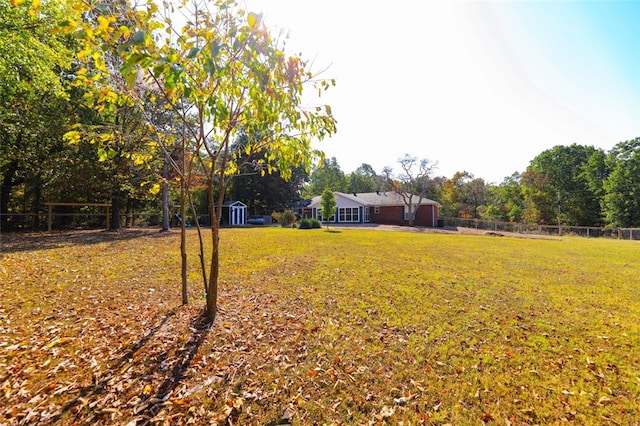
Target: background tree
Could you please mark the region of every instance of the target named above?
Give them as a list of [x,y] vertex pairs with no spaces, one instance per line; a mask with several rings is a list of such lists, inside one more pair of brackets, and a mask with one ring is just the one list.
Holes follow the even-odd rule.
[[[268,172],[277,169],[284,179],[290,178],[293,167],[301,166],[308,170],[313,161],[322,154],[311,147],[311,142],[335,131],[335,122],[328,107],[303,111],[301,104],[303,85],[312,81],[321,90],[326,90],[333,82],[315,79],[300,56],[287,56],[262,23],[259,15],[243,12],[234,1],[221,1],[195,2],[179,6],[188,20],[178,31],[170,17],[170,5],[165,3],[166,9],[159,13],[157,5],[150,3],[130,16],[136,22],[128,27],[114,27],[115,17],[98,17],[98,27],[82,33],[87,44],[87,57],[102,54],[116,43],[120,46],[117,50],[123,65],[121,71],[130,89],[140,79],[147,82],[168,101],[171,108],[186,122],[187,116],[195,118],[197,127],[188,127],[189,151],[197,154],[207,180],[208,196],[210,201],[212,249],[208,276],[204,276],[206,292],[206,314],[210,320],[214,320],[217,308],[219,265],[219,229],[225,193],[231,176],[238,173],[237,155],[231,150],[231,143],[242,129],[250,136],[245,147],[246,155],[262,151],[263,157],[258,161]],[[95,67],[107,73],[106,67]]]
[[321,213],[324,220],[328,229],[329,226],[329,222],[335,214],[337,204],[334,193],[330,189],[326,189],[322,192],[320,201],[321,209]]
[[292,167],[290,179],[283,179],[278,170],[274,170],[270,173],[265,173],[264,167],[258,163],[264,154],[259,152],[246,155],[244,151],[245,142],[248,136],[242,132],[232,150],[237,151],[238,173],[231,181],[228,190],[228,199],[244,201],[250,215],[267,215],[280,210],[293,202],[300,200],[300,194],[305,183],[309,179],[309,174],[302,166]]
[[65,86],[65,79],[68,75],[67,71],[71,66],[73,40],[58,30],[64,20],[73,15],[64,1],[32,2],[11,2],[0,0],[0,219],[0,230],[7,230],[9,208],[12,204],[13,190],[19,185],[26,185],[22,194],[31,195],[18,204],[29,205],[28,209],[36,213],[42,205],[42,189],[53,170],[50,159],[53,154],[60,150],[61,135],[69,119],[68,96]]
[[[126,48],[126,41],[129,28],[135,26],[135,12],[127,0],[112,0],[86,10],[83,17],[106,42],[100,44],[100,53],[95,55],[83,49],[78,53],[84,67],[76,71],[77,83],[87,86],[85,101],[99,114],[99,121],[88,125],[78,125],[64,136],[71,143],[90,143],[96,147],[97,159],[105,169],[104,175],[111,188],[111,230],[120,229],[121,207],[130,208],[128,201],[137,188],[148,185],[156,194],[161,188],[154,174],[161,164],[150,164],[165,155],[158,156],[156,135],[159,131],[149,128],[149,123],[157,129],[161,126],[147,121],[154,116],[151,111],[157,99],[156,93],[142,79],[127,80],[120,72],[126,61],[121,55]],[[84,31],[85,40],[93,41],[90,35],[94,31]]]
[[321,195],[325,189],[338,192],[347,192],[348,188],[346,178],[344,173],[341,169],[335,157],[320,162],[311,172],[309,183],[303,189],[302,194],[303,198],[311,198],[318,195]]
[[522,222],[524,215],[524,199],[522,191],[521,179],[522,175],[516,172],[510,176],[505,178],[502,183],[495,188],[495,208],[500,209],[500,220],[512,222]]
[[618,143],[611,151],[606,160],[606,164],[610,172],[604,181],[603,186],[606,192],[603,198],[604,213],[608,222],[612,225],[618,227],[640,227],[640,137],[630,140]]
[[391,168],[386,167],[383,172],[392,186],[393,190],[401,196],[407,210],[408,224],[412,226],[416,218],[417,212],[422,201],[435,191],[435,186],[431,176],[432,170],[436,166],[426,159],[418,161],[417,157],[406,155],[398,161],[402,170],[399,174],[394,175]]
[[473,174],[465,171],[456,173],[453,178],[453,188],[455,192],[455,200],[457,204],[458,216],[466,218],[478,218],[479,214],[478,209],[486,204],[488,196],[487,191],[487,186],[482,178],[475,178]]
[[600,201],[597,194],[593,192],[583,172],[590,158],[596,150],[595,148],[575,144],[568,146],[557,146],[541,153],[532,160],[523,176],[524,193],[528,211],[527,215],[535,223],[560,223],[568,225],[575,225],[592,226],[598,224],[601,216],[600,211]]
[[364,163],[354,171],[346,176],[347,189],[346,191],[350,193],[363,193],[372,192],[383,189],[379,185],[380,180],[378,176],[371,165]]
[[606,191],[605,186],[605,182],[611,171],[607,162],[608,155],[602,149],[596,149],[589,157],[587,161],[582,166],[580,178],[585,181],[587,187],[591,197],[593,197],[593,202],[598,204],[600,208],[598,212],[593,212],[593,216],[592,226],[604,226],[606,222],[605,215],[605,197]]

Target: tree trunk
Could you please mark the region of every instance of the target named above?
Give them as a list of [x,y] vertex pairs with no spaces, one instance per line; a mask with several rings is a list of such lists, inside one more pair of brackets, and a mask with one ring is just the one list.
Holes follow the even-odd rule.
[[210,271],[206,295],[206,315],[209,321],[213,322],[215,320],[217,309],[218,278],[219,274],[219,227],[220,223],[219,216],[221,213],[219,208],[216,208],[215,201],[213,194],[213,180],[211,176],[208,183],[208,187],[209,196],[212,201],[210,205],[210,209],[212,244],[212,249]]
[[111,216],[110,225],[110,231],[118,231],[120,228],[120,197],[118,192],[112,196]]
[[35,180],[35,184],[33,190],[34,191],[33,196],[33,201],[31,211],[34,213],[32,217],[32,222],[31,224],[33,229],[39,229],[39,220],[40,216],[39,214],[41,209],[42,199],[42,190],[41,177],[38,175]]
[[2,182],[0,186],[0,231],[9,231],[8,210],[9,201],[14,182],[14,176],[18,169],[17,162],[13,161],[8,165],[4,172]]
[[408,205],[408,224],[409,226],[413,226],[414,224],[414,222],[417,211],[415,213],[414,210],[417,210],[411,202]]
[[168,181],[169,169],[169,165],[166,156],[165,157],[163,168],[163,182],[161,187],[162,191],[162,231],[166,232],[170,230],[170,228],[169,193]]
[[206,303],[207,305],[206,310],[207,317],[212,323],[215,319],[217,310],[218,280],[219,272],[219,224],[215,217],[211,225],[212,239],[213,244],[211,262],[210,275],[208,283],[208,288],[206,296]]
[[188,305],[187,271],[187,263],[186,240],[186,207],[185,180],[181,178],[180,189],[180,214],[182,219],[181,222],[181,270],[182,292],[182,305]]

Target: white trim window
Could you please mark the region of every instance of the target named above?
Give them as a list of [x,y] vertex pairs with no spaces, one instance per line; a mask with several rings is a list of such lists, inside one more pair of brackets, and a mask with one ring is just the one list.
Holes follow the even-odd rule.
[[[404,220],[408,221],[409,219],[409,210],[405,205],[403,209],[404,213]],[[413,216],[413,220],[415,221],[416,219],[418,206],[413,206],[415,210],[414,209]]]
[[364,221],[365,223],[369,223],[371,220],[371,216],[370,207],[364,207]]
[[359,207],[347,207],[343,208],[338,208],[338,222],[359,222]]
[[329,218],[324,218],[322,214],[322,209],[320,208],[314,208],[313,211],[313,217],[317,219],[322,222],[328,222],[332,223],[335,222],[335,215],[333,215]]

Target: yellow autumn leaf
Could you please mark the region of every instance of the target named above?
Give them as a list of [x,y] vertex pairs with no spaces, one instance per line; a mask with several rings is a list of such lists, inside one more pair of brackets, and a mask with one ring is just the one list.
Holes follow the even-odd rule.
[[46,345],[47,348],[52,348],[52,347],[60,345],[65,344],[74,340],[74,338],[68,337],[62,337],[53,340]]
[[160,192],[160,185],[161,184],[157,183],[153,185],[152,185],[149,191],[151,194],[156,195]]
[[97,20],[98,22],[98,27],[99,29],[104,31],[105,30],[109,27],[109,20],[102,16],[98,16]]
[[145,160],[143,155],[133,153],[131,157],[133,160],[135,165],[138,166],[144,164]]
[[250,28],[255,29],[258,27],[261,21],[262,17],[261,15],[251,12],[248,15],[248,23]]

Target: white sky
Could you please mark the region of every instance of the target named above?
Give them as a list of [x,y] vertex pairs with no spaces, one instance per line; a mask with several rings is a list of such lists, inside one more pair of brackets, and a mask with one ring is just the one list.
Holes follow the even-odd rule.
[[[286,52],[299,53],[312,63],[311,70],[317,72],[326,69],[320,77],[336,78],[337,84],[320,98],[309,96],[309,104],[330,104],[339,124],[337,134],[317,144],[330,157],[336,157],[344,173],[350,173],[363,163],[369,163],[379,174],[385,165],[398,169],[397,160],[406,153],[438,163],[437,175],[451,177],[457,171],[467,171],[490,182],[499,183],[514,172],[522,172],[536,155],[556,145],[583,144],[609,149],[618,142],[640,136],[640,8],[640,3],[602,2],[541,2],[406,0],[391,2],[355,0],[243,0],[247,10],[264,13],[265,22],[275,35],[281,29],[289,34]],[[623,22],[610,22],[618,12],[635,19],[635,30],[618,32],[615,25],[623,26]],[[606,9],[611,5],[633,5],[628,10]]]

